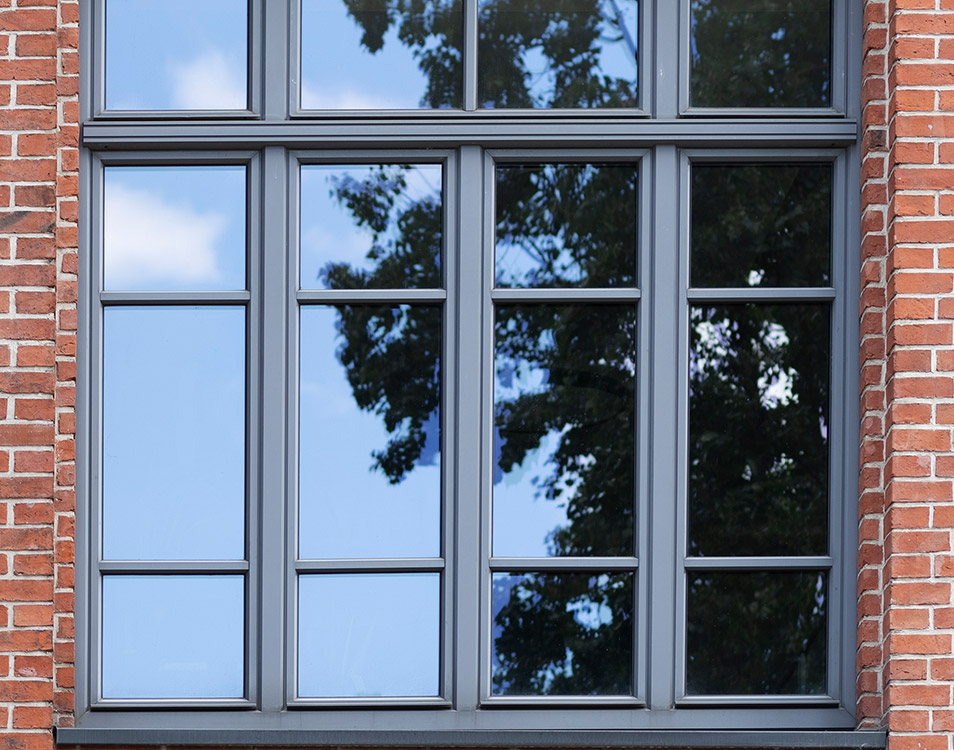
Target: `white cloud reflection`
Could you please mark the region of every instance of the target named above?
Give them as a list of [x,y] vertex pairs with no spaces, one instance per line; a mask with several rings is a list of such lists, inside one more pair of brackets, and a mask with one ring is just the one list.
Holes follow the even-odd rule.
[[174,65],[172,71],[172,100],[174,108],[189,109],[245,109],[247,105],[247,96],[244,70],[229,63],[223,53],[218,50],[209,50],[188,62]]
[[220,275],[216,249],[227,228],[227,219],[224,215],[209,212],[201,213],[187,206],[170,204],[164,197],[148,191],[117,184],[110,186],[105,207],[105,276],[107,288],[141,288],[145,285],[157,288],[161,282],[189,283],[195,285],[214,281]]
[[303,80],[301,87],[301,109],[357,110],[376,109],[396,109],[407,108],[407,104],[396,98],[392,98],[370,95],[360,89],[346,88],[319,87],[307,80]]

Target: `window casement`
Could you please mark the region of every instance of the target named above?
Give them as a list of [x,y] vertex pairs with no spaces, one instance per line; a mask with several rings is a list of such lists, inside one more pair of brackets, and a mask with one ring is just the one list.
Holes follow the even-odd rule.
[[77,705],[75,726],[58,730],[63,743],[568,746],[680,745],[883,746],[883,735],[853,732],[856,532],[857,214],[858,10],[845,0],[740,4],[732,0],[583,0],[574,4],[494,0],[385,0],[360,6],[335,0],[88,1],[83,3],[82,237],[77,542]]

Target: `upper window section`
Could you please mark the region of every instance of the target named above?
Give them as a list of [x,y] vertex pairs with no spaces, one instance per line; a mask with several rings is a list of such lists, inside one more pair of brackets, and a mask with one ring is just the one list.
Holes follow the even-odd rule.
[[163,0],[159,2],[144,2],[140,0],[108,0],[105,4],[106,43],[105,48],[105,106],[110,110],[154,111],[173,110],[246,110],[248,106],[248,0]]
[[454,109],[464,108],[466,57],[477,53],[477,107],[485,109],[544,109],[632,107],[636,106],[638,0],[477,0],[477,48],[465,49],[463,3],[459,0],[424,0],[411,4],[398,0],[301,0],[301,108],[331,110]]
[[832,106],[832,0],[691,0],[690,59],[691,72],[690,101],[692,107],[719,108],[822,108]]

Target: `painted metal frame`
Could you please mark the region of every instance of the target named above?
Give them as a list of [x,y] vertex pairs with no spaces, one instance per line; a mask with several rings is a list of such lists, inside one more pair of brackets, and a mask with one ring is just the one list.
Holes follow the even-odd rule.
[[[854,732],[854,583],[856,550],[857,324],[853,301],[858,299],[859,153],[861,12],[853,2],[834,0],[833,111],[689,111],[686,44],[671,43],[685,29],[689,0],[643,0],[640,12],[640,107],[633,111],[476,111],[476,58],[465,55],[465,109],[439,112],[302,112],[298,106],[297,0],[250,0],[250,110],[246,112],[103,112],[103,0],[80,1],[81,76],[80,235],[77,426],[76,723],[57,732],[60,743],[455,746],[669,746],[884,747],[884,732]],[[196,295],[104,292],[98,283],[104,164],[248,163],[249,289],[233,299],[227,292],[197,295],[208,303],[237,302],[248,309],[248,552],[247,702],[103,702],[98,687],[99,575],[116,567],[98,560],[98,465],[102,309],[109,304],[195,303]],[[735,300],[734,291],[688,289],[688,175],[692,162],[820,161],[834,164],[833,284],[830,289],[747,290],[744,299],[820,299],[832,304],[832,409],[830,557],[758,560],[764,567],[831,566],[830,590],[841,609],[829,613],[829,700],[791,696],[767,702],[738,696],[685,697],[682,670],[685,568],[696,565],[746,565],[746,561],[684,561],[687,317],[689,300]],[[622,301],[638,306],[637,556],[607,563],[636,570],[636,683],[629,699],[516,699],[489,697],[489,566],[536,565],[535,561],[489,559],[489,429],[492,398],[493,302]],[[298,307],[351,302],[438,303],[444,310],[442,559],[394,563],[443,571],[442,697],[434,702],[295,699],[294,659],[296,571],[335,570],[375,563],[296,560]],[[383,291],[299,290],[297,270],[299,163],[376,163],[395,159],[444,163],[445,219],[444,287],[437,290]],[[638,287],[619,290],[492,290],[494,162],[574,161],[639,163]],[[476,0],[465,0],[465,38],[476,41]]]

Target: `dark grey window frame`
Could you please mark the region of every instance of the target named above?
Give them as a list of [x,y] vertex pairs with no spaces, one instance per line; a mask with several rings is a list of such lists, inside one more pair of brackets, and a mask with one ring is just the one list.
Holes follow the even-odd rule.
[[[643,0],[640,15],[639,109],[596,111],[476,111],[475,60],[467,56],[464,110],[379,112],[301,111],[298,105],[298,6],[296,0],[249,0],[249,110],[229,112],[108,112],[103,110],[103,0],[81,0],[81,98],[81,240],[77,453],[76,726],[58,730],[60,743],[552,746],[660,746],[884,747],[884,733],[854,732],[856,481],[853,451],[858,432],[856,318],[859,219],[860,9],[848,0],[833,0],[833,107],[819,110],[688,110],[688,0]],[[248,311],[247,701],[102,701],[98,689],[99,578],[97,461],[102,309],[107,304],[193,302],[203,294],[105,294],[98,286],[104,165],[239,163],[248,164],[248,292],[238,300]],[[829,619],[829,697],[684,696],[680,667],[684,644],[673,634],[684,615],[684,535],[688,303],[703,293],[688,288],[688,177],[692,162],[706,161],[821,161],[833,164],[833,290],[764,290],[750,293],[757,298],[833,299],[831,497],[831,592],[839,606]],[[488,576],[490,419],[471,395],[492,393],[492,304],[503,299],[626,301],[638,306],[637,556],[629,563],[638,576],[634,696],[623,700],[489,697]],[[377,300],[438,302],[444,307],[443,504],[442,699],[424,701],[295,699],[294,602],[299,564],[295,557],[298,305]],[[298,164],[436,161],[445,164],[445,283],[442,292],[299,292],[297,269]],[[636,162],[640,163],[638,288],[612,291],[492,290],[494,160]],[[465,0],[465,44],[476,40],[476,0]],[[770,564],[783,570],[805,562],[779,558]],[[483,463],[461,460],[473,448]]]

